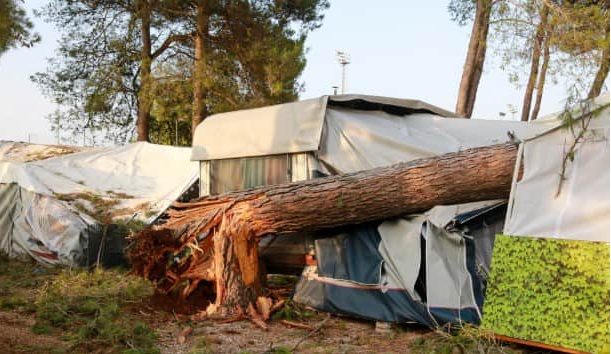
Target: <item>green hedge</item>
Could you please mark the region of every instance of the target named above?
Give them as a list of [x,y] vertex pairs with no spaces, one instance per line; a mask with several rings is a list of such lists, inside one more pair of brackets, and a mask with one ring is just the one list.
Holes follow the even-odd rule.
[[502,335],[594,353],[609,352],[609,323],[610,299],[609,268],[610,252],[608,243],[509,236],[500,235],[496,237],[492,259],[491,272],[486,296],[482,326]]

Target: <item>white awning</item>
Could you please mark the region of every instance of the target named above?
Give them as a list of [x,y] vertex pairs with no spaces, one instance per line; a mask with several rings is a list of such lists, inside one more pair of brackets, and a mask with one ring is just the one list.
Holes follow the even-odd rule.
[[319,98],[284,104],[212,115],[204,120],[196,129],[193,141],[191,160],[207,160],[242,157],[248,157],[288,153],[294,153],[318,150],[327,100],[327,95]]

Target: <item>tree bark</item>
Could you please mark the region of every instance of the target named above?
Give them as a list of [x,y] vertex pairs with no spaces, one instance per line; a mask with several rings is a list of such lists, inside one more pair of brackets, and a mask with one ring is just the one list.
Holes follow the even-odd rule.
[[169,218],[165,224],[144,230],[134,236],[128,250],[134,273],[151,279],[162,291],[171,291],[181,286],[186,297],[202,283],[213,282],[215,291],[207,313],[225,316],[245,313],[263,293],[257,252],[259,240],[270,234],[288,234],[326,229],[385,219],[428,210],[434,206],[506,198],[509,194],[516,157],[516,147],[510,143],[487,147],[477,148],[377,169],[209,197],[189,203],[178,203],[168,212]]
[[192,121],[192,136],[194,136],[196,127],[204,120],[206,114],[206,108],[204,100],[204,83],[206,71],[205,39],[208,32],[209,22],[207,10],[205,6],[205,1],[201,0],[197,2],[196,10],[197,12],[196,19],[195,45],[194,52],[193,83],[193,98]]
[[463,71],[459,88],[456,109],[456,113],[464,117],[471,117],[484,62],[486,49],[486,44],[492,6],[492,0],[477,0],[476,12]]
[[147,0],[140,2],[139,14],[141,18],[141,38],[142,42],[140,72],[140,85],[138,93],[138,107],[137,130],[137,141],[149,141],[149,136],[150,112],[152,103],[150,98],[151,86],[151,73],[152,49],[150,29],[151,25],[151,10]]
[[549,12],[549,8],[545,5],[542,5],[540,12],[540,21],[537,27],[533,45],[533,49],[531,61],[531,65],[529,77],[526,87],[523,101],[521,117],[521,121],[528,121],[531,109],[532,97],[536,81],[537,82],[539,70],[541,53],[541,49],[547,28],[547,21]]
[[603,50],[599,68],[595,77],[588,95],[588,98],[592,99],[599,96],[605,80],[608,74],[610,67],[610,55],[609,36],[609,27],[607,23],[605,41],[606,45],[605,45]]

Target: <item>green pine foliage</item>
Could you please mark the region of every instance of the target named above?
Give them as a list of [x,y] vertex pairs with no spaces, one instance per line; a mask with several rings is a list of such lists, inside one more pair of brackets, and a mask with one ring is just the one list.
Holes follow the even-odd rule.
[[[55,57],[49,59],[47,70],[33,75],[32,79],[48,97],[58,104],[58,110],[47,118],[64,142],[91,144],[128,142],[137,135],[154,143],[190,146],[192,139],[192,120],[196,88],[202,87],[203,118],[215,113],[292,101],[296,100],[302,87],[298,80],[305,66],[305,40],[308,33],[321,25],[324,10],[329,6],[328,0],[285,1],[247,0],[193,2],[181,1],[142,1],[132,2],[77,0],[52,0],[40,10],[43,18],[56,26],[62,35]],[[201,62],[195,63],[195,37],[200,9],[207,24],[201,36],[204,45]],[[137,124],[146,134],[136,128]]]
[[0,55],[12,48],[19,47],[30,47],[40,40],[40,36],[36,33],[32,32],[33,24],[27,16],[26,12],[22,7],[19,0],[0,0]]
[[157,346],[158,334],[147,324],[139,320],[135,311],[146,303],[147,299],[152,293],[152,286],[143,279],[127,276],[124,271],[96,269],[90,272],[82,270],[65,270],[43,286],[36,299],[36,308],[37,322],[31,327],[34,333],[54,334],[61,332],[69,338],[75,351],[89,352],[96,348],[105,347],[111,352],[136,353],[159,353]]
[[590,352],[609,352],[609,320],[610,302],[609,263],[610,251],[608,243],[509,236],[500,235],[496,237],[489,282],[486,297],[482,327],[493,330],[496,334]]

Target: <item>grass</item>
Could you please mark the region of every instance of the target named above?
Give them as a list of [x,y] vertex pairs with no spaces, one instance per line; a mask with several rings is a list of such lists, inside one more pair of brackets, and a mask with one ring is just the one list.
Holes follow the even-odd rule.
[[15,311],[27,313],[32,313],[36,311],[34,300],[37,289],[46,281],[54,276],[59,270],[56,268],[40,265],[33,261],[26,261],[10,260],[6,254],[0,252],[0,310],[7,311]]
[[96,269],[92,271],[64,269],[43,266],[33,261],[22,261],[8,258],[5,254],[0,253],[0,311],[35,315],[36,320],[29,330],[34,334],[59,338],[71,346],[71,352],[91,352],[102,348],[103,352],[124,353],[160,353],[157,344],[158,334],[144,321],[137,311],[148,304],[148,300],[153,291],[151,284],[144,279],[128,276],[126,270],[108,270]]
[[302,306],[296,303],[289,299],[287,299],[282,309],[281,309],[272,316],[272,320],[282,320],[282,319],[291,321],[308,319],[314,317],[317,313]]
[[51,281],[46,283],[36,299],[37,323],[32,327],[32,331],[51,333],[64,332],[72,343],[73,347],[85,351],[90,351],[92,346],[107,348],[113,352],[140,353],[158,353],[155,343],[158,336],[146,323],[139,321],[136,312],[152,292],[151,285],[143,279],[126,276],[125,271],[96,269],[90,272],[86,271],[64,270]]
[[[159,345],[166,345],[151,326],[156,326],[162,317],[152,317],[139,311],[150,312],[149,299],[153,291],[151,283],[143,279],[128,276],[126,270],[73,270],[42,266],[32,261],[27,262],[11,260],[0,253],[0,311],[23,314],[28,320],[23,327],[31,332],[31,337],[41,336],[52,337],[64,344],[63,352],[88,353],[92,352],[133,353],[160,353]],[[351,339],[349,344],[364,348],[377,348],[380,352],[402,350],[406,352],[455,354],[460,353],[520,353],[513,348],[498,342],[486,331],[470,326],[464,326],[450,331],[438,331],[419,335],[413,340],[409,331],[378,335],[365,335]],[[275,320],[285,319],[316,325],[319,316],[324,315],[300,306],[287,299],[284,308],[274,315]],[[291,353],[292,348],[278,343],[296,337],[302,338],[307,332],[280,327],[268,349],[267,353]],[[192,335],[190,347],[185,348],[185,353],[197,353],[204,354],[217,352],[218,345],[226,345],[212,337]],[[342,319],[335,322],[335,328],[324,327],[319,335],[344,337],[349,328],[349,319]],[[309,345],[304,342],[302,349],[307,347],[307,352],[337,352],[338,347],[322,348],[320,341]],[[42,349],[36,350],[37,344],[41,348],[44,343],[25,341],[21,342],[23,352],[49,352]],[[262,352],[248,347],[241,347],[242,353]],[[244,332],[236,331],[234,335],[249,336],[249,330]],[[280,284],[290,279],[278,278]],[[208,323],[203,326],[215,326]],[[167,323],[163,328],[167,331]]]
[[410,349],[415,353],[463,354],[468,353],[495,354],[513,354],[522,353],[522,351],[517,350],[498,341],[490,331],[484,330],[471,325],[466,324],[449,330],[440,329],[429,334],[415,338],[410,344]]

